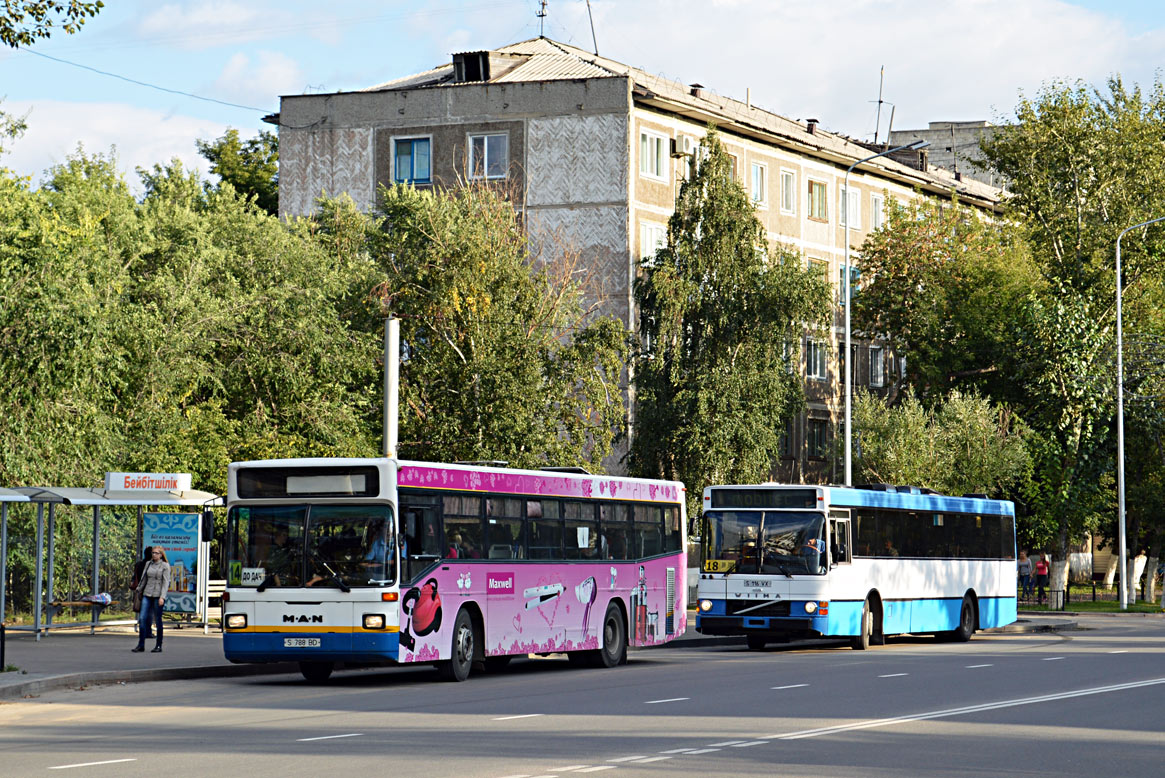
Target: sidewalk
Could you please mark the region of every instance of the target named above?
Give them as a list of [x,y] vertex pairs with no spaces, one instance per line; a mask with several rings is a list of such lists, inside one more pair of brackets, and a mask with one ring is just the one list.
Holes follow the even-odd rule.
[[[223,655],[221,634],[213,630],[205,636],[201,627],[165,630],[164,652],[156,655],[150,652],[134,653],[129,650],[137,643],[132,627],[110,627],[91,635],[88,629],[51,631],[38,642],[30,632],[7,631],[5,662],[20,669],[10,672],[0,672],[0,702],[16,700],[49,691],[105,683],[126,683],[161,680],[289,673],[299,672],[294,663],[236,665],[226,661]],[[1076,623],[1059,615],[1021,614],[1019,621],[1006,627],[983,631],[989,634],[1055,631],[1076,628]],[[744,637],[704,636],[694,631],[694,614],[689,613],[689,629],[685,634],[660,648],[684,648],[744,645]]]

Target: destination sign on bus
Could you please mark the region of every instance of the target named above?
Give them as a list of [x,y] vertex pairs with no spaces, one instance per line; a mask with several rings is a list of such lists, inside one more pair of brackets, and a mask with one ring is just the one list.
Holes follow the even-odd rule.
[[710,508],[717,509],[740,508],[763,509],[812,509],[818,507],[817,490],[812,488],[802,489],[727,488],[711,490]]
[[240,468],[237,477],[237,490],[239,498],[304,497],[374,497],[379,493],[379,474],[376,466],[357,466],[353,467],[310,467],[282,468],[270,467]]

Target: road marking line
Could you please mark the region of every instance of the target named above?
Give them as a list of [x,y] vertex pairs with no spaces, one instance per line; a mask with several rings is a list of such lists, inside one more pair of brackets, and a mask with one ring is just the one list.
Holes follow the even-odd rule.
[[909,673],[895,673],[893,674],[886,674],[877,676],[880,678],[889,678],[907,676]]
[[724,747],[738,745],[747,741],[734,740],[736,741],[727,741],[718,743],[708,744],[708,747]]
[[682,754],[690,752],[696,749],[692,748],[680,748],[658,752],[661,754]]
[[706,748],[704,749],[697,749],[689,751],[687,755],[693,755],[709,753],[718,751],[723,749],[717,748]]
[[1076,691],[1003,701],[883,719],[869,720],[855,723],[789,733],[765,736],[766,740],[788,740],[803,739],[855,730],[890,726],[896,724],[954,716],[985,711],[1047,702],[1165,684],[1165,677],[1151,680],[1084,689]]
[[529,774],[518,774],[514,775],[508,776],[504,776],[501,778],[530,778]]
[[992,667],[994,664],[979,664],[975,665],[964,666],[968,669],[974,669],[979,668]]
[[671,759],[671,756],[657,756],[655,757],[648,757],[636,760],[636,763],[640,764],[645,763],[661,761]]
[[355,737],[364,735],[362,733],[349,733],[351,734],[346,734],[305,738],[300,738],[295,742],[307,742],[334,739]]
[[749,741],[737,744],[733,746],[739,748],[748,747],[765,744],[768,741],[759,740],[755,741]]
[[137,761],[136,757],[119,759],[84,763],[79,763],[66,765],[54,766],[49,767],[48,769],[58,770],[112,764]]
[[551,772],[557,773],[560,772],[567,772],[576,771],[589,766],[585,764],[581,764],[579,765],[571,765],[560,767],[550,768]]
[[681,698],[673,698],[656,700],[650,701],[646,701],[645,704],[656,704],[672,702],[685,701],[691,699],[687,697],[683,697]]
[[599,766],[588,767],[577,771],[580,773],[588,773],[601,771],[611,769],[616,769],[616,765],[601,765]]
[[1055,661],[1064,659],[1066,657],[1060,656],[1056,656],[1058,657],[1051,657],[1043,658],[1042,661]]
[[1107,653],[1114,654],[1119,654],[1128,653],[1128,651],[1126,650],[1114,650]]
[[772,690],[782,690],[798,688],[806,687],[810,684],[803,683],[798,684],[794,684],[774,687],[771,687]]
[[614,763],[619,763],[633,761],[641,759],[646,758],[645,755],[634,755],[636,756],[631,756],[615,758],[611,758],[606,761]]
[[498,721],[502,721],[519,719],[543,716],[545,714],[522,714],[520,715],[514,715],[512,716],[498,717],[491,720]]

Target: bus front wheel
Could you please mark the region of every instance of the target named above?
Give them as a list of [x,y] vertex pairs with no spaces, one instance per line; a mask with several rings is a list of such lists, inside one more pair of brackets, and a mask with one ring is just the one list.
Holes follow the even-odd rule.
[[333,671],[334,667],[333,663],[327,662],[301,661],[299,665],[300,672],[308,683],[322,683],[328,680]]
[[626,658],[627,646],[626,630],[620,609],[614,603],[610,603],[603,620],[603,646],[597,650],[598,665],[604,667],[614,667],[625,662]]
[[453,628],[451,658],[438,664],[439,673],[447,680],[460,682],[465,680],[469,677],[476,651],[474,630],[472,620],[466,610],[461,610],[458,614]]
[[863,604],[859,634],[851,639],[852,648],[856,650],[866,650],[870,647],[873,628],[873,615],[868,599]]

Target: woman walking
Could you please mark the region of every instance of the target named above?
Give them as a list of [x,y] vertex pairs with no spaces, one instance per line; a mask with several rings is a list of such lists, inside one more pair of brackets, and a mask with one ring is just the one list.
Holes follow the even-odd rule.
[[1046,553],[1041,553],[1040,558],[1035,564],[1036,584],[1038,591],[1038,602],[1041,606],[1044,602],[1045,590],[1048,584],[1050,568]]
[[142,594],[142,604],[139,616],[139,642],[132,652],[142,652],[147,638],[150,623],[153,622],[157,643],[151,652],[158,653],[162,652],[163,629],[162,624],[162,614],[165,598],[169,589],[171,578],[171,572],[164,550],[158,546],[151,549],[151,558],[144,568],[136,590]]

